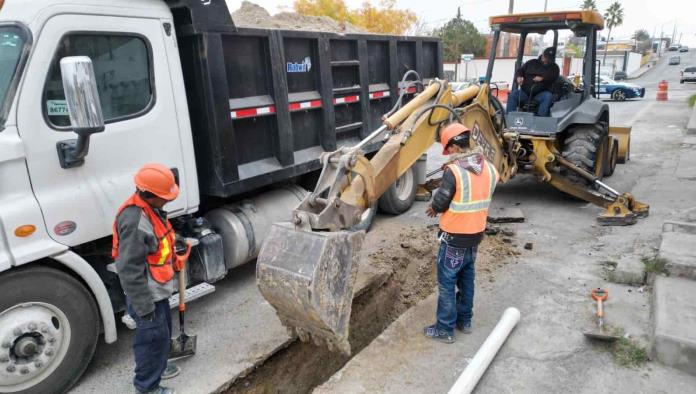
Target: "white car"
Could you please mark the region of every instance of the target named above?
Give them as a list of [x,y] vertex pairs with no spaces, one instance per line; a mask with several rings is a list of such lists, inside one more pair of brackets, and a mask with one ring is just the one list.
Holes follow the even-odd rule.
[[696,66],[690,66],[681,71],[680,83],[683,83],[687,81],[696,81]]

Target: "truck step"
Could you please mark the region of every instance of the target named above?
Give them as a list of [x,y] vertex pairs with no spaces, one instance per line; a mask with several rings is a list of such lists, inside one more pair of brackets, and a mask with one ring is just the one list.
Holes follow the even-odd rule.
[[[203,282],[195,286],[186,289],[186,302],[188,303],[204,296],[212,293],[215,291],[215,287],[207,282]],[[135,321],[129,314],[125,313],[121,319],[124,324],[130,329],[135,329],[136,325]],[[179,293],[172,295],[169,299],[169,304],[171,310],[177,307],[179,303]]]

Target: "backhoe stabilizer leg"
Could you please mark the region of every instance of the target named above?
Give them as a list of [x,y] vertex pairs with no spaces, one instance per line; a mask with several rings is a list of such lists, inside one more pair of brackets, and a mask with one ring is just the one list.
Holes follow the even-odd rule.
[[311,340],[350,355],[350,345],[348,340],[353,291],[357,270],[357,253],[360,249],[364,238],[365,232],[329,231],[308,231],[299,229],[290,222],[274,224],[260,251],[257,261],[256,273],[258,286],[264,298],[274,307],[281,322],[305,342]]
[[635,224],[638,218],[643,218],[648,216],[649,212],[649,206],[634,199],[634,197],[629,193],[624,193],[616,198],[616,200],[607,207],[604,213],[598,216],[597,220],[600,225],[608,226],[627,225]]

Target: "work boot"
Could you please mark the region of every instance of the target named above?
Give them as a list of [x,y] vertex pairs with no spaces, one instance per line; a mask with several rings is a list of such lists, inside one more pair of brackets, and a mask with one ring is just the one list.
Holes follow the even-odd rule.
[[455,342],[454,336],[446,331],[437,329],[436,324],[429,326],[423,328],[423,334],[428,338],[440,341],[446,343],[451,344]]
[[162,374],[161,375],[161,379],[165,380],[173,378],[179,375],[181,370],[176,364],[169,362],[168,362],[166,367]]
[[456,326],[457,329],[461,332],[465,334],[469,334],[473,332],[472,328],[471,323],[466,324],[462,323],[457,323]]
[[152,390],[145,392],[136,389],[136,393],[141,394],[176,394],[176,393],[173,389],[165,387],[160,386]]

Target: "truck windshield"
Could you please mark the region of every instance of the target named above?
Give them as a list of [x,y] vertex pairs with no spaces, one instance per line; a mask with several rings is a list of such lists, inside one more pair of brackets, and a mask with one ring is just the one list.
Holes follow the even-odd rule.
[[20,27],[13,25],[0,26],[0,131],[4,126],[8,112],[12,101],[14,83],[19,77],[19,66],[24,50],[27,39],[25,32]]

